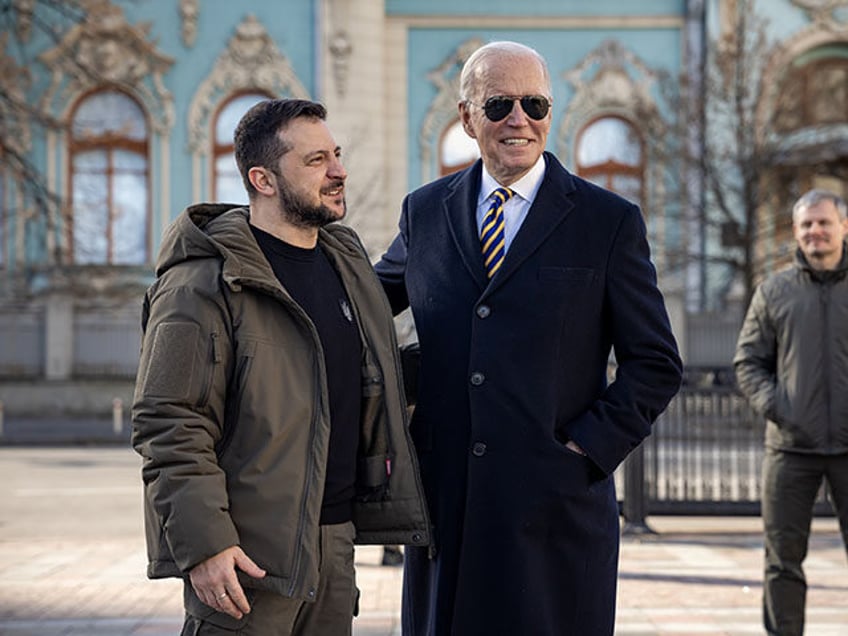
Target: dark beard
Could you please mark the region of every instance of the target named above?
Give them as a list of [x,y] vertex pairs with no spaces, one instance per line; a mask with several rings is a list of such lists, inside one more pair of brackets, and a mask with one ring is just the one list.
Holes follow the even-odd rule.
[[[319,228],[337,220],[336,213],[325,205],[313,205],[296,195],[285,178],[278,174],[279,185],[278,192],[278,198],[284,218],[288,222],[297,227],[308,228]],[[343,182],[335,182],[328,187],[332,189],[340,186]]]

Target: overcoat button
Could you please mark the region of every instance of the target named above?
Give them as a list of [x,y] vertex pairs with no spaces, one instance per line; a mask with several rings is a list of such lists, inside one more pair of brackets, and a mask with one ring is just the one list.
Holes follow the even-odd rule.
[[423,536],[419,533],[413,533],[412,538],[413,543],[421,543],[423,539]]
[[480,305],[476,310],[477,316],[482,319],[487,318],[491,313],[491,308],[487,305]]
[[473,386],[479,386],[483,384],[485,380],[484,374],[480,372],[473,372],[470,377],[470,381]]
[[472,454],[477,457],[481,457],[485,455],[487,450],[486,444],[482,442],[475,442],[472,447]]

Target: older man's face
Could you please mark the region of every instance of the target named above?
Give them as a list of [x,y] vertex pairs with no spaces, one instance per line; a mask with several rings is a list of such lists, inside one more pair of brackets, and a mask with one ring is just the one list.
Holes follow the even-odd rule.
[[477,78],[474,93],[471,97],[472,104],[461,102],[459,108],[465,132],[477,141],[486,168],[501,185],[508,186],[524,176],[536,162],[544,150],[551,123],[551,111],[542,120],[534,120],[526,114],[518,101],[514,101],[512,111],[505,118],[495,122],[489,120],[481,106],[490,98],[496,96],[508,96],[518,98],[531,95],[540,95],[550,98],[548,85],[543,68],[538,59],[534,55],[511,52],[502,52],[484,61]]

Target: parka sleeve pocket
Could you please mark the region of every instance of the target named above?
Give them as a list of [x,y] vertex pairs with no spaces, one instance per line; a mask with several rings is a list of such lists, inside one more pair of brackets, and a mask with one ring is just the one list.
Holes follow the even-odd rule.
[[186,402],[191,400],[194,387],[197,383],[194,377],[197,357],[200,346],[200,329],[197,324],[182,322],[164,322],[156,325],[146,370],[143,380],[143,394],[148,397],[163,398]]

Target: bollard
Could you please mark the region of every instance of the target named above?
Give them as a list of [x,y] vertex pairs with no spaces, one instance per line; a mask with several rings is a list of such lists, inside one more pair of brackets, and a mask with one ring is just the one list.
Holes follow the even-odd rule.
[[123,404],[121,398],[115,397],[112,402],[113,407],[112,411],[113,419],[113,432],[116,436],[122,434],[123,424]]
[[646,522],[647,510],[645,492],[644,465],[644,448],[641,444],[626,458],[624,466],[624,499],[622,507],[624,523],[621,533],[625,536],[652,534],[657,534]]

